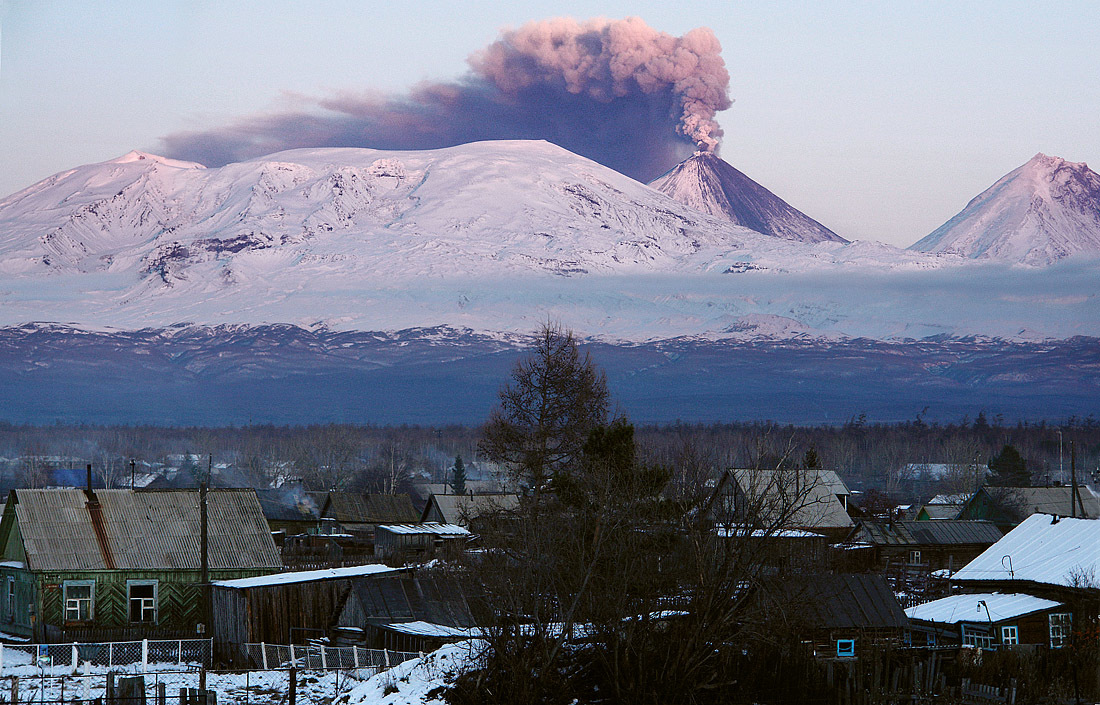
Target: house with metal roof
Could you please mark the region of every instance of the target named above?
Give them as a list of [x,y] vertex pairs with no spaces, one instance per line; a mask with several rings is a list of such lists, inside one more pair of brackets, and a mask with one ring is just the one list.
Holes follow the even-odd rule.
[[965,565],[1001,538],[1003,534],[993,523],[986,521],[941,520],[935,521],[900,520],[896,521],[862,520],[849,537],[849,541],[872,545],[875,550],[875,565],[880,570],[901,566],[926,571],[946,570],[953,572]]
[[332,530],[350,534],[369,542],[373,541],[375,529],[379,524],[388,524],[416,522],[420,516],[414,507],[410,497],[404,494],[398,495],[342,492],[328,492],[320,511],[322,522],[335,522]]
[[[162,636],[194,636],[204,617],[203,567],[211,580],[256,576],[278,571],[282,564],[253,489],[208,490],[204,513],[199,490],[135,490],[19,489],[11,491],[0,524],[0,579],[3,583],[0,613],[4,633],[43,642],[113,640]],[[204,555],[201,529],[205,512],[207,529]]]
[[1032,514],[1045,514],[1092,519],[1100,518],[1100,499],[1086,487],[1079,485],[1075,487],[1067,486],[1037,487],[983,487],[968,499],[958,515],[958,519],[982,519],[992,521],[1006,531],[1019,524]]
[[844,486],[835,472],[798,469],[777,470],[733,469],[725,471],[718,479],[713,493],[707,504],[706,511],[718,524],[733,523],[763,528],[788,529],[800,529],[823,534],[835,539],[844,538],[854,526],[841,499],[840,487]]
[[1074,624],[1088,624],[1100,616],[1100,521],[1093,519],[1079,519],[1040,514],[1033,514],[954,575],[952,581],[970,592],[985,592],[1020,593],[1061,603],[1066,606],[1056,618],[1052,616],[1049,623],[1051,643],[1057,645],[1070,637]]
[[450,495],[432,494],[420,518],[421,522],[436,522],[470,527],[482,515],[502,511],[511,511],[519,507],[519,496],[514,494]]
[[881,576],[861,574],[806,574],[788,578],[775,590],[759,595],[757,599],[784,606],[787,622],[798,630],[802,639],[813,642],[815,654],[820,658],[856,658],[872,645],[901,644],[909,622],[895,596]]
[[962,645],[984,648],[1038,645],[1058,648],[1064,645],[1069,634],[1061,628],[1068,619],[1068,610],[1063,603],[1020,593],[971,593],[950,596],[908,608],[905,612],[910,621],[914,646]]

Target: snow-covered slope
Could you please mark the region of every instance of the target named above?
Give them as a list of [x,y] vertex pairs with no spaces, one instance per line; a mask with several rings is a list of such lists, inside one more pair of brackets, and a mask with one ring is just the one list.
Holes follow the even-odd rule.
[[355,272],[359,276],[522,272],[575,273],[704,269],[720,253],[761,237],[757,234],[701,215],[620,174],[545,142],[479,142],[448,149],[413,152],[385,152],[363,149],[295,150],[215,169],[135,153],[113,161],[85,166],[53,177],[0,202],[0,251],[2,272],[82,272],[135,270],[169,283],[197,276],[229,282],[258,270],[263,276],[295,270]]
[[800,242],[847,242],[843,238],[791,206],[781,199],[711,152],[696,152],[695,154],[653,181],[650,186],[699,211],[721,218],[764,234]]
[[958,214],[932,233],[911,246],[912,250],[935,253],[953,253],[976,259],[986,259],[1043,266],[1074,254],[1100,254],[1100,176],[1083,163],[1075,163],[1040,154],[1008,174],[975,198]]

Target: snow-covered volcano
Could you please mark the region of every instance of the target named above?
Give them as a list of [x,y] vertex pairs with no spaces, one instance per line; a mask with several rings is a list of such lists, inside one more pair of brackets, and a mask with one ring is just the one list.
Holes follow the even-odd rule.
[[1084,163],[1075,163],[1040,153],[1023,165],[1009,173],[971,201],[963,210],[939,228],[913,245],[910,249],[926,252],[959,254],[970,258],[1022,263],[1043,266],[1074,254],[1100,254],[1100,176]]
[[789,240],[812,243],[829,241],[848,242],[816,221],[791,206],[719,157],[709,152],[696,153],[650,183],[652,187],[697,210],[764,234]]
[[766,237],[695,212],[623,175],[546,142],[516,141],[473,143],[447,149],[403,152],[362,149],[298,149],[215,169],[140,153],[64,172],[0,201],[0,273],[136,271],[168,285],[195,278],[230,284],[259,272],[263,277],[343,273],[357,277],[545,272],[562,273],[704,270],[717,254]]

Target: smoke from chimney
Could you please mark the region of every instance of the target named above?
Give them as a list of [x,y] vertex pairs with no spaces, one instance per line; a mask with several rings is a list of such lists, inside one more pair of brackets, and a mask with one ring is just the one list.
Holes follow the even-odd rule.
[[222,128],[169,135],[163,139],[166,154],[214,166],[296,147],[348,146],[384,149],[431,149],[487,139],[545,139],[646,182],[695,150],[716,151],[722,134],[714,115],[729,106],[728,76],[715,35],[707,28],[696,28],[679,38],[654,30],[637,17],[620,20],[556,18],[531,23],[502,33],[499,39],[469,58],[470,72],[457,82],[421,84],[407,94],[395,96],[348,95],[316,100],[310,110],[254,116]]

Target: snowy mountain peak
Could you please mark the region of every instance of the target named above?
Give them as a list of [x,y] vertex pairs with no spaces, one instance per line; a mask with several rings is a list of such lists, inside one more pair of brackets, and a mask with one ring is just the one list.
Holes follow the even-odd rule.
[[1039,153],[1025,164],[1009,173],[971,201],[963,210],[938,229],[913,245],[910,249],[927,252],[957,254],[974,259],[984,259],[1044,266],[1074,254],[1100,254],[1100,176],[1086,165]]
[[109,164],[125,164],[143,161],[160,164],[171,167],[189,169],[206,169],[204,165],[194,162],[185,161],[172,159],[149,153],[136,150],[133,150],[122,156],[107,162]]
[[846,241],[821,224],[797,210],[711,152],[697,152],[671,170],[652,182],[650,186],[684,204],[710,215],[728,220],[766,235],[795,241],[812,243],[830,241],[842,243]]

